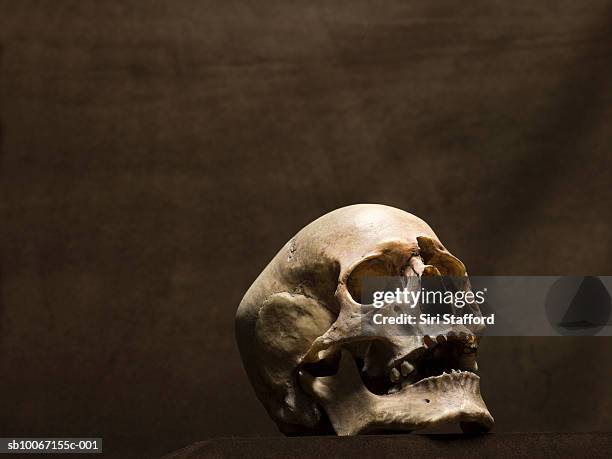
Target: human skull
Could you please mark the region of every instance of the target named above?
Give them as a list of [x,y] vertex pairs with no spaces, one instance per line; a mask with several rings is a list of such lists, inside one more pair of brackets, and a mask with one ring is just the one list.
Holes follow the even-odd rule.
[[[236,337],[245,368],[258,397],[281,430],[288,435],[334,433],[341,435],[393,431],[411,431],[459,421],[464,431],[489,430],[493,420],[480,394],[476,360],[478,341],[476,329],[456,325],[437,328],[435,333],[415,326],[407,335],[383,329],[374,334],[362,332],[363,315],[367,309],[359,303],[363,279],[374,276],[403,276],[419,283],[428,276],[450,276],[465,280],[464,289],[470,289],[464,264],[446,250],[430,227],[418,217],[398,209],[381,205],[363,204],[340,208],[321,217],[304,228],[283,247],[246,292],[236,314]],[[471,311],[481,314],[476,304],[470,304]]]

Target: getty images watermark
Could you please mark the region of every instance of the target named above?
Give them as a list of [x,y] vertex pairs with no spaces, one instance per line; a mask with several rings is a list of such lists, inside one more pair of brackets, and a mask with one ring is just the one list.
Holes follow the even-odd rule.
[[479,334],[498,336],[612,336],[611,307],[612,276],[474,276],[458,278],[439,276],[434,278],[402,277],[372,277],[364,279],[353,299],[361,304],[362,333],[373,335],[422,335],[428,333],[443,333],[453,327],[464,326]]
[[[378,310],[390,305],[396,307],[395,314],[386,315],[381,312],[372,314],[372,320],[375,325],[382,325],[386,324],[395,325],[405,324],[410,325],[492,325],[496,322],[494,313],[486,317],[478,313],[468,312],[457,314],[457,310],[461,310],[466,306],[479,306],[484,304],[487,287],[482,290],[452,291],[431,290],[424,287],[415,290],[410,287],[406,286],[402,288],[397,287],[393,290],[377,290],[372,293],[372,306]],[[432,309],[442,309],[448,310],[448,312],[422,312]],[[410,312],[406,312],[402,309],[396,309],[400,307],[409,308]],[[418,309],[418,313],[413,312]]]

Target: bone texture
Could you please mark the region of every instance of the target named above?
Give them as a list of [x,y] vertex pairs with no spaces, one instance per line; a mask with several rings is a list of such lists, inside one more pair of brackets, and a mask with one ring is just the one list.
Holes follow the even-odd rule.
[[[460,325],[450,329],[442,327],[430,336],[416,325],[409,335],[389,327],[375,332],[364,327],[364,315],[374,312],[360,303],[362,278],[373,275],[404,276],[418,289],[420,276],[450,275],[465,279],[465,288],[470,288],[465,265],[447,250],[427,223],[412,214],[384,205],[362,204],[338,209],[321,217],[305,227],[285,245],[260,274],[245,294],[236,314],[236,337],[245,369],[258,397],[281,431],[287,434],[316,434],[333,433],[347,435],[395,430],[410,431],[454,421],[490,428],[493,421],[481,397],[478,375],[465,371],[425,377],[416,361],[426,355],[433,357],[436,346],[443,350],[457,336],[462,336],[460,343],[467,350],[456,359],[463,368],[475,371],[477,342],[472,338],[475,331]],[[390,386],[384,394],[374,393],[365,382],[384,380]]]

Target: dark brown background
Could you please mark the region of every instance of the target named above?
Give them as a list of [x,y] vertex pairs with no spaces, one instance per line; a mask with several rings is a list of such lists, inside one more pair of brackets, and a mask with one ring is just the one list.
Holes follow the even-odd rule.
[[[1,436],[104,436],[107,452],[138,457],[165,452],[200,439],[218,436],[278,435],[247,383],[233,339],[233,315],[243,293],[276,251],[302,226],[335,207],[360,202],[379,202],[406,209],[426,219],[450,249],[466,262],[472,274],[611,274],[612,1],[419,2],[272,2],[0,0],[1,243],[0,426]],[[500,431],[612,430],[610,339],[489,339],[480,358],[485,394]]]

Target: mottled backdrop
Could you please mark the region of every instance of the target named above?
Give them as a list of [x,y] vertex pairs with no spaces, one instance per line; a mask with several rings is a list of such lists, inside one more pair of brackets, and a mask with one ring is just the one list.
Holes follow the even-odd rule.
[[[244,292],[272,256],[300,227],[335,207],[360,202],[384,203],[408,210],[426,219],[473,274],[612,274],[612,1],[361,2],[50,0],[0,0],[0,158],[1,192],[0,435],[104,436],[106,450],[120,457],[156,455],[207,437],[278,435],[248,384],[233,338],[233,314]],[[500,431],[612,430],[611,339],[495,339],[485,341],[481,356],[483,390]]]

